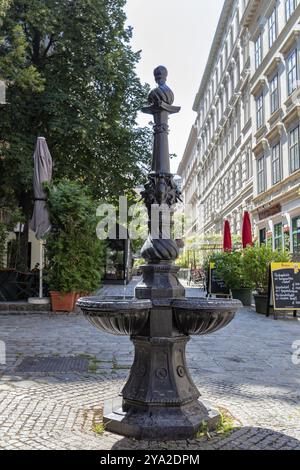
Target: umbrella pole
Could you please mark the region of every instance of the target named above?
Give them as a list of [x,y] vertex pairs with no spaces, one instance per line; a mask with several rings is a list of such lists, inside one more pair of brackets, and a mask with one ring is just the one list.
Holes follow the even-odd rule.
[[42,298],[43,296],[43,241],[41,240],[39,240],[40,248],[40,262],[39,279],[39,298]]
[[43,297],[43,261],[44,255],[43,257],[44,252],[43,251],[44,247],[43,240],[40,239],[39,242],[39,296],[37,297],[29,297],[28,299],[28,303],[33,304],[42,305],[46,305],[50,303],[48,298]]

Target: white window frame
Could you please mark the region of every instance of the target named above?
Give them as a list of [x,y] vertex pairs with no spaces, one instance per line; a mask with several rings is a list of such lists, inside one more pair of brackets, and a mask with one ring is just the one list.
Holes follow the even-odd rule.
[[268,19],[268,35],[269,47],[270,49],[273,45],[277,37],[277,12],[276,5]]
[[287,58],[286,62],[287,78],[287,87],[288,95],[290,96],[297,87],[298,75],[298,67],[297,52],[298,52],[297,48],[296,48],[292,50]]
[[293,129],[289,132],[289,160],[290,172],[291,174],[298,170],[300,167],[300,156],[299,135],[299,125]]
[[257,188],[258,194],[260,194],[265,191],[266,187],[265,180],[265,156],[263,155],[258,159],[257,160]]
[[262,38],[262,34],[259,34],[255,42],[255,68],[257,69],[260,65],[262,61],[263,53],[263,47]]
[[269,85],[270,89],[270,110],[271,114],[278,110],[279,106],[280,99],[279,90],[279,78],[278,73],[276,73],[271,80]]
[[272,184],[274,185],[282,180],[282,176],[281,157],[281,146],[279,141],[277,144],[273,146],[271,152],[272,152],[271,156],[272,162]]
[[297,5],[297,1],[295,0],[285,0],[285,16],[286,22],[287,22],[293,13]]
[[262,92],[256,99],[256,119],[257,129],[260,129],[264,124],[264,97]]

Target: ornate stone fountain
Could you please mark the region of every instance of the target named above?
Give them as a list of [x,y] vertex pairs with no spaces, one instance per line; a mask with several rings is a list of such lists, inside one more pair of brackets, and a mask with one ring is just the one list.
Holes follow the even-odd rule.
[[220,418],[219,413],[203,400],[199,399],[200,394],[192,380],[186,362],[185,349],[191,335],[201,335],[214,332],[227,325],[232,320],[241,303],[235,300],[195,298],[186,298],[184,289],[177,277],[178,268],[173,264],[179,254],[177,243],[171,237],[164,239],[166,224],[170,224],[170,217],[166,222],[163,215],[159,218],[156,238],[150,231],[151,225],[151,206],[155,204],[160,206],[164,204],[169,206],[172,220],[172,209],[178,200],[180,195],[170,170],[168,139],[168,116],[181,110],[173,105],[174,95],[166,84],[167,72],[166,67],[160,66],[153,71],[158,86],[150,92],[148,99],[149,105],[141,111],[154,116],[154,139],[152,169],[142,195],[149,214],[149,236],[142,249],[142,255],[147,263],[142,268],[142,280],[135,290],[135,298],[120,300],[110,298],[90,297],[79,299],[77,303],[91,323],[102,331],[116,335],[128,335],[135,346],[135,357],[128,379],[119,397],[106,402],[104,408],[104,421],[107,430],[126,436],[142,439],[182,439],[194,437],[204,421],[211,430],[217,425]]

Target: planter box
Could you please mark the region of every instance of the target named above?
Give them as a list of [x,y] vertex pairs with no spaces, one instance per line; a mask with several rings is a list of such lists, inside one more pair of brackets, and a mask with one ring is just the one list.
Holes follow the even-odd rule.
[[265,295],[254,294],[254,296],[256,312],[261,314],[265,314],[267,313],[268,297],[269,296]]
[[58,292],[54,291],[50,291],[51,301],[52,307],[52,311],[56,312],[59,311],[71,312],[74,310],[76,299],[76,294],[75,292],[67,293]]
[[236,299],[240,300],[242,302],[243,306],[251,306],[252,292],[252,290],[248,288],[242,288],[238,289],[231,289],[232,295],[233,298]]

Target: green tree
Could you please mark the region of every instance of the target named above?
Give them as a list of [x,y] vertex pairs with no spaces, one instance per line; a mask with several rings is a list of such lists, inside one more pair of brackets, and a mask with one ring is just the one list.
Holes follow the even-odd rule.
[[97,220],[96,213],[96,204],[79,183],[63,179],[56,185],[47,185],[45,189],[48,195],[48,203],[50,216],[53,229],[47,236],[46,250],[48,262],[46,266],[46,279],[51,290],[66,292],[80,292],[84,291],[89,292],[99,288],[104,265],[104,257],[105,243],[97,238],[96,233]]
[[1,23],[1,18],[3,18],[9,5],[10,1],[11,0],[0,0],[0,25]]
[[[131,29],[125,27],[124,0],[22,0],[10,0],[0,33],[0,73],[7,82],[7,105],[1,110],[0,131],[1,154],[0,165],[0,197],[5,198],[4,192],[13,190],[16,201],[28,220],[32,211],[32,156],[37,135],[42,135],[46,137],[54,162],[54,179],[65,177],[79,181],[88,187],[93,198],[108,198],[130,190],[143,178],[143,170],[150,162],[149,131],[136,126],[137,111],[145,101],[149,86],[142,86],[135,72],[135,66],[140,56],[130,48]],[[26,230],[22,258],[26,258]]]

